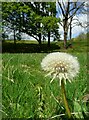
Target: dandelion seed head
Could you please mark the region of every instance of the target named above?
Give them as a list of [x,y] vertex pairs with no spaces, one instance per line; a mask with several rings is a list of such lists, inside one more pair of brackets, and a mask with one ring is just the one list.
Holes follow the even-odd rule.
[[42,69],[48,73],[46,76],[51,76],[52,78],[51,82],[56,78],[57,78],[61,81],[63,78],[66,82],[67,79],[70,83],[72,79],[78,74],[79,70],[79,64],[77,58],[78,57],[75,57],[67,53],[59,52],[53,52],[55,53],[51,53],[46,56],[42,61],[41,64]]

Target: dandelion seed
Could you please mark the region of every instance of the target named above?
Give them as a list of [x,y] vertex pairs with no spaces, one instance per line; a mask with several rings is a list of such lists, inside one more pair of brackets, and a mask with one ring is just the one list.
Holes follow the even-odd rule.
[[59,52],[55,52],[53,53],[48,54],[42,61],[41,64],[42,69],[47,72],[49,73],[45,76],[51,76],[52,78],[51,82],[49,83],[52,83],[54,79],[57,79],[55,78],[59,79],[60,83],[61,86],[61,80],[63,79],[65,84],[66,84],[66,80],[68,80],[70,83],[72,79],[78,74],[79,70],[79,64],[77,58],[78,57],[75,57],[67,53]]
[[69,118],[73,117],[71,115],[71,114],[69,106],[67,100],[66,95],[65,86],[67,79],[71,84],[71,82],[76,75],[77,77],[77,75],[79,71],[79,64],[77,58],[69,54],[61,52],[56,52],[48,54],[42,61],[41,64],[42,69],[48,73],[46,76],[51,76],[52,78],[53,79],[49,82],[52,83],[54,79],[59,79],[60,87],[61,85],[62,96],[65,108]]

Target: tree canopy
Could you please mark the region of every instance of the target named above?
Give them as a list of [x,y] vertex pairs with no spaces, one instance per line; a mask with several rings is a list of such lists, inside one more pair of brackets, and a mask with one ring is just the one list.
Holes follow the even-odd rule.
[[58,30],[59,26],[58,25],[59,18],[54,17],[56,16],[56,5],[55,3],[47,2],[21,2],[17,3],[11,2],[9,3],[6,2],[2,3],[2,14],[3,24],[4,26],[6,22],[9,28],[14,30],[15,31],[20,31],[18,32],[20,35],[21,31],[23,33],[25,33],[35,38],[39,43],[40,45],[41,43],[42,36],[47,36],[47,34],[49,31],[51,35],[52,34],[55,38],[57,37],[58,39],[58,33],[59,35]]

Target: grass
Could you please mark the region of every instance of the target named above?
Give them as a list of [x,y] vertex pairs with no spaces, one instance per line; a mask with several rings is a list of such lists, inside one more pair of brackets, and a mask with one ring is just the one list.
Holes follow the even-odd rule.
[[[3,87],[2,92],[3,97],[2,98],[2,114],[3,118],[31,118],[32,120],[36,120],[44,118],[46,119],[54,116],[54,120],[63,120],[67,119],[67,115],[60,116],[65,113],[65,109],[62,103],[60,87],[59,88],[59,83],[56,79],[51,85],[50,82],[51,78],[47,77],[44,77],[46,73],[43,70],[42,72],[40,64],[43,57],[48,53],[35,53],[27,54],[25,53],[15,54],[4,53],[6,54],[2,54],[3,64],[2,68],[3,70],[2,83]],[[87,56],[86,52],[77,52],[71,52],[69,49],[68,53],[69,52],[74,55],[77,56],[80,64],[80,71],[79,76],[75,78],[75,79],[71,84],[67,82],[66,89],[67,93],[67,97],[70,107],[72,113],[76,115],[73,116],[77,118],[80,120],[80,118],[85,119],[86,119],[88,113],[89,101],[85,100],[85,103],[84,100],[85,94],[87,97],[88,92],[87,91],[88,88],[87,83]],[[55,115],[61,115],[59,116],[55,117],[57,116]]]
[[[2,87],[3,85],[2,92],[2,117],[5,118],[29,118],[33,120],[36,120],[45,118],[45,119],[49,118],[55,120],[67,120],[67,116],[65,113],[65,109],[62,102],[61,91],[59,85],[59,83],[56,79],[51,85],[50,82],[51,78],[49,77],[45,77],[45,73],[41,68],[40,64],[45,55],[46,55],[50,52],[55,52],[57,51],[62,52],[66,52],[70,53],[75,56],[77,56],[80,64],[80,72],[79,74],[74,80],[71,84],[69,83],[66,84],[66,89],[68,102],[72,113],[74,117],[75,118],[80,120],[81,119],[88,120],[89,110],[89,94],[87,76],[87,64],[88,66],[87,53],[85,53],[89,50],[87,48],[88,46],[87,41],[78,40],[74,39],[72,49],[70,46],[68,49],[64,49],[62,41],[56,42],[51,42],[51,44],[50,48],[48,47],[46,42],[42,44],[41,48],[38,43],[35,41],[17,41],[17,43],[16,47],[14,46],[13,41],[6,41],[2,43],[2,53],[3,51],[2,58],[3,63],[2,66]],[[70,44],[70,41],[68,41],[68,44]]]
[[[49,46],[48,48],[47,42],[42,42],[42,44],[40,47],[37,41],[27,40],[23,41],[25,40],[17,41],[16,46],[15,47],[13,41],[7,40],[3,42],[2,43],[2,52],[5,53],[46,53],[59,51],[70,52],[85,52],[87,51],[88,43],[87,45],[87,40],[83,40],[82,42],[82,40],[78,40],[74,39],[72,42],[72,47],[72,49],[69,45],[68,49],[64,49],[63,42],[64,41],[55,42],[51,42],[50,48]],[[70,45],[71,41],[68,41],[68,45],[69,43]]]

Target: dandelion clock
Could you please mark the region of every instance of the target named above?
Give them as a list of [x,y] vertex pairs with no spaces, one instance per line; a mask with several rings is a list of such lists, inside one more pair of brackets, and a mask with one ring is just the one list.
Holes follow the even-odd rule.
[[50,82],[51,83],[54,81],[52,80],[58,79],[60,83],[61,88],[63,96],[63,99],[66,111],[70,119],[71,117],[71,115],[67,100],[66,99],[65,89],[64,85],[65,85],[67,80],[68,81],[71,83],[71,82],[73,79],[73,78],[77,76],[79,72],[79,63],[77,59],[77,57],[75,57],[67,53],[59,52],[56,52],[48,54],[45,58],[44,57],[41,63],[41,66],[43,70],[47,72],[46,76],[51,76],[52,78]]

